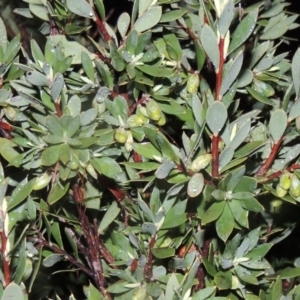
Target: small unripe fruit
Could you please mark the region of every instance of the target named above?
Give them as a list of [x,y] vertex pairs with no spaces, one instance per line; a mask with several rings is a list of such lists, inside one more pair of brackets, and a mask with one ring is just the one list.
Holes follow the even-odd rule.
[[205,154],[198,156],[192,163],[190,169],[190,170],[194,172],[198,172],[202,169],[206,168],[208,166],[212,159],[212,154]]
[[36,181],[33,187],[33,190],[40,190],[46,187],[50,182],[52,178],[53,177],[46,172],[37,177]]
[[141,116],[137,115],[133,115],[131,116],[127,119],[127,123],[129,126],[130,127],[138,127],[144,124],[144,118]]
[[141,286],[137,288],[134,292],[132,296],[132,300],[142,300],[146,299],[147,294],[146,290],[144,286]]
[[79,165],[78,161],[74,160],[70,161],[69,161],[67,165],[71,170],[77,170],[79,166]]
[[146,107],[147,113],[150,119],[154,121],[158,121],[161,117],[161,110],[157,102],[153,100],[150,100],[146,105]]
[[283,197],[287,194],[287,190],[283,189],[280,185],[279,183],[276,188],[276,192],[277,196],[281,198],[282,197]]
[[289,191],[292,196],[296,198],[298,198],[300,195],[300,181],[296,175],[294,173],[291,177],[291,185]]
[[165,125],[166,123],[166,117],[164,113],[162,112],[161,111],[161,116],[159,120],[157,122],[158,125],[161,126]]
[[196,93],[198,90],[200,82],[199,75],[196,73],[195,73],[190,76],[189,77],[187,83],[187,91],[192,94],[192,93]]
[[125,144],[127,140],[128,136],[128,135],[125,129],[123,128],[119,128],[117,129],[116,129],[114,137],[116,142],[123,144]]
[[279,184],[281,188],[287,190],[289,189],[291,185],[291,181],[290,174],[289,172],[285,172],[281,175],[280,179]]

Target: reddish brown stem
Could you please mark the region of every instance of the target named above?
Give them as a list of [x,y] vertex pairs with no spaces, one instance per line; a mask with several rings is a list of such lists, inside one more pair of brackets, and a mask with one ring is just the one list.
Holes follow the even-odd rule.
[[152,271],[153,265],[153,256],[151,251],[154,246],[155,242],[155,239],[156,238],[152,237],[149,244],[149,251],[148,260],[144,268],[144,270],[145,278],[150,279],[152,278],[153,274],[153,269]]
[[138,105],[143,103],[147,101],[148,100],[148,96],[147,95],[143,95],[140,99],[131,106],[129,110],[129,115],[132,115],[136,109]]
[[55,101],[54,103],[57,117],[61,118],[60,117],[62,116],[62,112],[60,104],[60,101]]
[[217,136],[214,135],[212,139],[212,177],[214,178],[219,177],[219,148],[218,150],[220,138],[218,134]]
[[261,166],[256,173],[256,176],[264,176],[268,170],[269,170],[275,159],[277,154],[278,154],[280,148],[283,141],[283,136],[275,145],[274,143],[273,149],[272,147],[271,153],[267,159]]
[[220,93],[222,82],[223,71],[224,61],[224,38],[220,38],[219,47],[219,68],[220,69],[216,70],[216,85],[215,94],[216,100],[218,100],[220,101],[222,96]]
[[[10,282],[11,278],[10,271],[9,263],[6,251],[7,243],[7,237],[4,231],[4,228],[3,228],[0,233],[1,239],[1,251],[3,263],[4,284],[6,287]],[[3,216],[4,218],[4,215]]]
[[276,173],[271,174],[266,178],[264,180],[260,181],[260,183],[264,183],[271,180],[275,178],[279,178],[282,174],[283,172],[287,171],[292,172],[297,169],[300,169],[300,164],[297,163],[293,164],[293,165],[289,167],[284,170],[275,172]]
[[94,8],[95,23],[96,22],[99,32],[100,32],[104,39],[107,43],[111,41],[112,39],[112,38],[108,32],[103,21],[100,18],[98,14]]

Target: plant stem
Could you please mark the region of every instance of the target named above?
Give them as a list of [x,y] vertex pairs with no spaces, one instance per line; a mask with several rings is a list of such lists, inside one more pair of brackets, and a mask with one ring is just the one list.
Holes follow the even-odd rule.
[[222,83],[222,79],[224,63],[224,38],[220,38],[219,47],[219,67],[217,71],[216,69],[216,83],[215,94],[216,100],[221,101],[222,95],[220,94]]
[[264,176],[269,169],[273,163],[279,150],[281,145],[283,141],[283,137],[275,144],[274,145],[271,151],[271,153],[267,159],[261,166],[258,170],[255,175],[258,176]]
[[1,249],[3,268],[4,282],[4,286],[7,286],[10,282],[11,278],[10,271],[9,262],[6,249],[7,247],[7,239],[8,241],[4,228],[4,223],[5,215],[3,211],[1,210],[0,209],[1,218],[1,222],[2,224],[0,232],[1,242]]
[[[220,38],[219,45],[219,67],[217,71],[216,69],[216,76],[215,97],[215,101],[221,101],[222,96],[220,93],[222,84],[222,80],[224,61],[224,38]],[[212,177],[215,178],[215,177],[219,177],[219,148],[220,136],[218,135],[213,135],[212,140]]]
[[152,237],[149,244],[149,250],[148,259],[146,264],[144,268],[144,270],[145,278],[150,279],[153,277],[153,255],[151,251],[154,246],[155,242],[155,237]]
[[112,39],[112,38],[108,32],[103,21],[100,18],[98,14],[94,8],[93,7],[94,16],[95,16],[94,20],[96,23],[99,31],[103,37],[106,42],[109,43]]

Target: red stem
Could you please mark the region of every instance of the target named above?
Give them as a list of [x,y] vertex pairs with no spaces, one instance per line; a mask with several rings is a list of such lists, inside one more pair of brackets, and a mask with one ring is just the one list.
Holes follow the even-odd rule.
[[[220,94],[222,82],[223,69],[224,65],[224,38],[220,38],[219,45],[219,67],[217,71],[216,69],[216,77],[215,96],[215,100],[217,101],[221,101],[222,95]],[[218,135],[214,135],[212,139],[212,178],[219,177],[219,146],[220,136]]]
[[222,83],[222,79],[224,62],[224,38],[220,38],[219,45],[219,68],[216,72],[216,87],[215,94],[216,100],[220,101],[222,96],[220,93]]
[[255,175],[258,176],[264,176],[269,169],[273,163],[279,150],[281,145],[283,141],[283,137],[275,144],[274,145],[271,151],[271,153],[267,159],[261,166],[258,170]]
[[219,176],[219,151],[218,147],[220,139],[219,135],[215,136],[213,136],[212,141],[212,177],[214,178]]
[[11,279],[10,273],[9,262],[6,253],[7,237],[3,229],[0,233],[1,239],[1,249],[3,264],[4,282],[5,286],[7,286],[10,282],[10,277]]
[[104,22],[101,20],[95,9],[94,10],[95,21],[99,30],[99,31],[102,35],[104,39],[107,43],[111,40],[112,40],[112,38],[106,29]]

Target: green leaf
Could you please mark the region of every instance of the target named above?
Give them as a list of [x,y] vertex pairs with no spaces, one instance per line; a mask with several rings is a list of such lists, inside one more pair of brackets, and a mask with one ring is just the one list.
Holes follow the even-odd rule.
[[203,225],[214,221],[219,218],[223,211],[225,205],[225,201],[220,201],[222,202],[217,202],[213,203],[205,213],[201,221]]
[[227,110],[225,106],[222,102],[216,101],[210,105],[207,111],[206,116],[206,121],[209,128],[216,137],[222,129],[226,122],[228,115]]
[[5,62],[7,64],[11,63],[12,61],[15,57],[19,51],[21,45],[20,40],[20,35],[16,35],[10,42],[8,45],[4,55],[3,62]]
[[220,57],[219,52],[219,48],[217,38],[215,32],[212,30],[213,29],[206,24],[202,28],[200,36],[201,43],[206,53],[210,59],[213,64],[215,68],[216,73],[220,72],[219,71]]
[[64,133],[64,131],[59,121],[59,118],[55,116],[48,116],[46,121],[46,125],[51,134],[52,134],[58,137],[63,137]]
[[300,276],[300,267],[296,267],[292,268],[288,267],[284,269],[276,272],[276,275],[280,276],[283,279],[287,279],[294,278]]
[[201,173],[197,173],[193,175],[188,183],[187,190],[187,194],[192,198],[196,197],[202,192],[204,185],[204,178],[202,174]]
[[250,119],[244,123],[239,129],[238,131],[231,140],[229,144],[229,147],[231,147],[235,150],[236,149],[245,141],[249,134],[251,129],[251,121]]
[[156,178],[161,179],[163,179],[167,177],[171,171],[173,168],[174,170],[175,164],[172,162],[167,161],[169,160],[163,160],[163,164],[156,170],[155,174]]
[[43,262],[42,263],[44,267],[51,267],[60,261],[64,260],[64,255],[62,254],[52,254],[48,256],[43,260]]
[[17,185],[9,199],[8,204],[8,210],[10,210],[19,205],[25,198],[29,196],[33,189],[33,187],[36,181],[36,178],[34,178],[29,181],[28,182],[26,178]]
[[72,116],[75,117],[79,115],[80,115],[81,109],[81,101],[78,95],[74,95],[69,99],[67,107],[70,111]]
[[0,44],[2,47],[4,51],[4,53],[7,45],[8,39],[7,41],[7,36],[6,27],[1,17],[0,18]]
[[92,18],[94,17],[94,13],[92,8],[89,3],[84,0],[66,0],[66,3],[69,10],[75,14],[85,18]]
[[87,53],[83,51],[81,54],[81,59],[83,68],[89,79],[93,82],[95,81],[95,79],[94,68],[93,63],[90,57]]
[[255,26],[257,19],[258,14],[258,10],[256,10],[251,12],[245,17],[241,21],[233,34],[231,42],[229,46],[228,53],[229,54],[232,52],[244,43],[252,33],[255,28]]
[[41,164],[46,166],[50,166],[56,163],[59,159],[59,154],[61,145],[52,145],[54,146],[47,147],[42,153],[41,160]]
[[161,17],[162,13],[162,7],[160,6],[154,6],[152,7],[151,7],[142,14],[135,23],[134,25],[134,29],[138,32],[142,32],[147,30],[155,26],[159,21]]
[[129,28],[130,22],[130,17],[128,13],[127,12],[123,12],[118,19],[117,23],[117,27],[120,34],[123,39],[125,37],[127,32]]
[[246,89],[252,97],[261,102],[268,105],[275,106],[275,103],[271,100],[261,94],[253,89],[249,87],[246,87]]
[[165,217],[165,219],[161,229],[173,228],[178,226],[186,222],[187,218],[187,213],[185,213],[186,208],[187,200],[186,200],[178,203],[169,210]]
[[80,122],[82,126],[83,126],[87,125],[91,123],[96,119],[97,115],[97,110],[93,108],[86,110],[81,113],[80,116]]
[[223,9],[218,22],[218,29],[222,38],[224,38],[230,26],[234,16],[234,12],[235,10],[234,6],[234,2],[233,0],[229,0]]
[[163,14],[159,22],[161,23],[175,21],[180,18],[184,15],[186,14],[187,10],[185,9],[176,9],[171,11],[170,11]]
[[58,73],[57,73],[54,78],[53,82],[51,86],[50,91],[51,98],[55,101],[59,100],[60,96],[61,93],[64,86],[64,78],[62,74]]
[[204,299],[202,300],[209,299],[213,294],[214,292],[215,294],[216,288],[217,287],[207,287],[203,289],[202,289],[194,294],[192,298],[192,300],[193,300]]
[[71,156],[71,150],[69,145],[67,144],[62,144],[59,150],[59,158],[62,163],[63,161],[63,164],[67,164],[70,160]]
[[105,7],[103,3],[103,0],[94,0],[94,4],[95,4],[100,16],[101,20],[105,20]]
[[35,71],[28,71],[26,74],[26,78],[28,82],[36,86],[48,86],[49,84],[49,82],[46,76],[39,72]]
[[11,299],[25,300],[25,296],[23,292],[23,291],[20,286],[13,282],[11,282],[4,290],[2,295],[1,300],[13,300]]
[[299,96],[300,90],[300,49],[298,48],[293,57],[292,62],[292,66],[291,64],[292,70],[292,77],[294,85],[295,92],[296,94],[296,98],[300,97]]
[[132,146],[134,150],[135,151],[139,154],[146,158],[151,159],[159,159],[159,161],[161,160],[162,156],[161,154],[151,143],[147,142],[142,144],[140,143],[133,143]]
[[225,242],[227,242],[226,241],[232,232],[234,227],[234,218],[228,204],[226,203],[224,207],[224,209],[221,215],[216,222],[216,230],[219,237]]
[[10,162],[20,154],[13,148],[17,147],[17,144],[16,144],[10,140],[5,138],[0,138],[0,153],[6,161]]
[[33,39],[30,40],[31,52],[33,57],[36,63],[40,62],[44,62],[45,60],[44,54],[43,53],[36,41]]
[[51,205],[58,201],[59,200],[68,192],[70,183],[69,182],[62,186],[61,184],[55,183],[50,192],[48,196],[47,202],[48,200],[49,205]]
[[244,210],[240,201],[233,199],[232,200],[228,202],[230,209],[235,220],[242,226],[247,228],[249,227],[248,218],[248,212],[245,210]]
[[176,154],[171,144],[167,139],[161,132],[157,132],[156,140],[159,147],[160,147],[162,155],[170,161],[174,161],[175,163],[179,163],[180,161],[180,159]]
[[146,65],[138,65],[135,67],[144,73],[145,73],[151,76],[158,77],[168,77],[172,75],[172,71],[171,69],[159,67]]
[[95,158],[91,160],[91,163],[92,165],[99,173],[104,175],[115,180],[117,179],[122,170],[117,162],[113,159],[109,157],[102,157],[100,158]]
[[31,13],[35,15],[41,19],[45,21],[49,21],[49,13],[47,9],[44,5],[35,4],[33,3],[29,3],[29,8]]
[[232,284],[232,275],[230,271],[226,272],[219,271],[214,277],[214,281],[216,285],[219,290],[223,290],[230,289]]
[[253,141],[248,143],[235,152],[235,157],[238,158],[244,157],[247,156],[247,157],[251,155],[250,154],[261,147],[265,143],[262,141]]
[[117,202],[113,202],[110,206],[101,220],[101,221],[98,228],[98,232],[100,235],[104,234],[105,231],[112,222],[116,219],[119,214],[121,210]]
[[272,137],[275,143],[275,144],[280,140],[284,133],[286,129],[288,124],[287,121],[287,116],[285,111],[281,109],[278,109],[271,113],[271,116],[269,124],[269,130]]
[[173,248],[168,247],[166,248],[152,248],[151,251],[154,256],[159,259],[165,259],[163,258],[173,257],[175,253],[175,249]]
[[229,70],[225,73],[223,75],[221,89],[220,94],[223,95],[225,94],[234,82],[238,76],[240,72],[243,62],[243,51],[240,51],[238,55],[236,57],[232,62],[230,60],[231,65]]
[[221,153],[219,157],[219,170],[221,171],[225,167],[231,162],[234,155],[234,149],[231,147],[226,147]]

